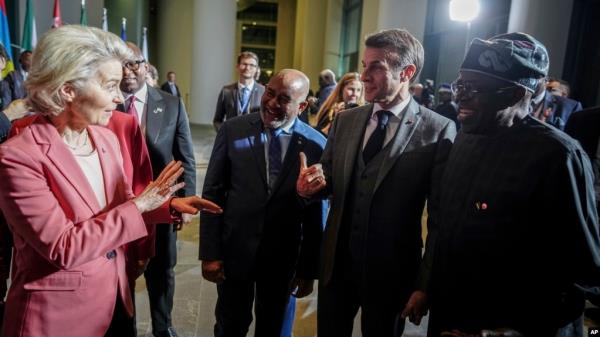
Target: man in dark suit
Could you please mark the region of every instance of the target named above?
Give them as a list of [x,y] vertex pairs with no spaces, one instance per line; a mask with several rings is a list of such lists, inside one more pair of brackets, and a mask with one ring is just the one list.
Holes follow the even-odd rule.
[[582,110],[582,106],[580,102],[569,98],[552,94],[550,91],[546,90],[546,79],[541,79],[535,95],[532,99],[532,115],[536,118],[553,126],[563,131],[572,113]]
[[239,79],[237,82],[224,86],[219,95],[213,121],[214,128],[218,131],[225,120],[238,116],[259,111],[260,107],[261,98],[265,90],[264,86],[255,81],[259,68],[259,60],[257,54],[247,51],[242,53],[238,56],[237,63],[237,70],[239,74]]
[[[405,316],[418,324],[427,310],[425,303],[428,280],[428,269],[436,232],[435,226],[438,204],[436,186],[456,131],[452,121],[416,103],[409,93],[409,85],[417,76],[422,66],[424,56],[422,45],[407,30],[391,29],[371,35],[365,41],[366,48],[362,61],[364,68],[361,78],[365,85],[366,100],[374,103],[341,112],[333,123],[321,163],[302,170],[297,185],[299,195],[306,198],[332,196],[332,205],[324,235],[318,303],[318,337],[338,337],[351,336],[355,314],[361,308],[361,327],[363,336],[389,337],[402,334]],[[429,211],[427,249],[422,260],[421,218],[426,200]]]
[[262,98],[260,113],[246,115],[226,121],[218,132],[204,182],[203,197],[224,204],[224,213],[218,216],[202,213],[200,231],[200,256],[204,278],[217,283],[218,299],[215,311],[216,315],[215,336],[245,336],[252,320],[252,310],[254,301],[256,323],[255,336],[279,337],[290,292],[297,297],[304,297],[312,292],[313,281],[317,276],[324,207],[322,202],[306,203],[297,197],[295,186],[300,167],[299,153],[304,152],[309,163],[318,162],[325,144],[325,138],[296,117],[307,106],[306,97],[309,86],[308,78],[298,70],[286,69],[272,77]]
[[167,80],[166,82],[162,84],[161,89],[162,90],[170,94],[179,98],[181,97],[180,91],[176,83],[176,76],[175,72],[171,71],[170,70],[167,74]]
[[[123,105],[119,105],[118,109],[136,116],[145,135],[153,172],[155,178],[170,161],[174,159],[182,162],[184,170],[183,178],[185,185],[180,196],[191,196],[196,194],[195,183],[195,162],[188,119],[183,102],[176,97],[147,85],[146,80],[147,64],[143,57],[140,49],[133,44],[128,42],[129,46],[135,54],[136,59],[126,63],[123,67],[123,78],[121,82],[121,87],[125,100]],[[151,258],[144,274],[148,290],[152,321],[152,330],[155,337],[168,337],[177,336],[172,326],[171,315],[175,287],[174,270],[176,263],[176,232],[171,225],[164,224],[156,227],[155,257]],[[189,222],[190,218],[184,215],[183,222]]]
[[21,53],[19,60],[19,67],[15,71],[11,73],[13,77],[12,91],[13,93],[13,99],[18,99],[26,97],[26,90],[24,84],[25,80],[27,79],[32,60],[32,51],[26,50]]

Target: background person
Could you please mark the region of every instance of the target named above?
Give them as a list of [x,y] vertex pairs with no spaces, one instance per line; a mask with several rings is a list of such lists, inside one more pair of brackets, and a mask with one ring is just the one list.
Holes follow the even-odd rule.
[[317,115],[318,122],[316,126],[316,129],[327,135],[334,119],[340,111],[364,105],[365,104],[364,95],[364,86],[360,79],[360,75],[354,72],[345,74],[340,80],[332,92],[326,100],[321,106]]

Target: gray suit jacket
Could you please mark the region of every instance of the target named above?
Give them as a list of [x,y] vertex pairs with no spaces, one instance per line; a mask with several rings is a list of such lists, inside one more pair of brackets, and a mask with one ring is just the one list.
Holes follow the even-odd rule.
[[[425,263],[421,263],[421,217],[426,199],[429,213],[427,247],[431,247],[436,235],[436,219],[438,204],[436,185],[441,178],[443,168],[456,132],[454,122],[418,104],[412,99],[400,117],[401,121],[396,137],[392,139],[390,152],[379,170],[372,195],[366,197],[366,204],[358,211],[369,212],[368,234],[365,251],[359,263],[365,267],[366,275],[360,279],[368,283],[370,290],[385,297],[393,286],[394,293],[404,298],[417,288],[426,288],[428,283],[428,273],[432,251],[427,249]],[[362,151],[363,137],[367,123],[373,111],[374,105],[370,104],[341,112],[334,121],[321,162],[327,179],[327,195],[332,195],[332,205],[323,241],[321,281],[326,285],[331,279],[334,268],[338,246],[338,235],[343,222],[349,227],[348,210],[344,209],[352,204],[350,187],[356,160]],[[340,248],[347,247],[347,243],[340,242]]]
[[249,99],[248,105],[245,111],[240,111],[238,95],[238,82],[233,83],[223,87],[219,95],[214,116],[213,124],[217,132],[225,120],[248,113],[259,112],[260,106],[261,98],[265,91],[265,87],[256,81]]
[[[153,173],[153,178],[157,178],[166,165],[173,159],[181,161],[184,169],[183,178],[185,186],[177,195],[182,196],[196,195],[196,182],[195,159],[188,117],[183,102],[178,98],[158,89],[148,86],[148,93],[146,123],[146,141],[151,161]],[[120,103],[117,109],[125,112],[124,106]]]

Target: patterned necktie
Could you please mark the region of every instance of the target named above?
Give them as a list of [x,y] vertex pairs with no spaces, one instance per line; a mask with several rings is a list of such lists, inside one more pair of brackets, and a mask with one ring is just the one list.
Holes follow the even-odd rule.
[[281,144],[279,136],[283,130],[277,129],[273,130],[269,129],[271,135],[269,143],[269,151],[268,155],[269,163],[269,185],[273,186],[277,179],[281,171],[282,165],[282,151]]
[[369,163],[375,155],[380,152],[384,144],[387,126],[391,112],[382,110],[376,112],[378,119],[378,123],[376,128],[371,135],[368,141],[363,150],[363,160],[365,164]]
[[243,115],[246,111],[250,95],[250,92],[248,88],[247,87],[243,87],[241,91],[241,94],[239,98],[240,107],[240,111],[241,111]]
[[135,96],[131,96],[130,99],[127,110],[127,113],[133,115],[138,123],[140,122],[139,117],[137,110],[135,106],[136,99]]

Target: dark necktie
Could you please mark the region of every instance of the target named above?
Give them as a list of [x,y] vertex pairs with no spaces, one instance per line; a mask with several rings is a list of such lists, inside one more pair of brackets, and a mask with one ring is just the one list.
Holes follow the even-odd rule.
[[133,115],[138,123],[140,122],[137,110],[135,106],[136,97],[131,95],[127,110],[127,113]]
[[281,144],[279,136],[283,130],[277,129],[273,130],[269,129],[271,135],[269,143],[269,151],[268,155],[269,157],[269,182],[270,186],[273,186],[277,179],[281,171],[282,165],[282,151]]
[[383,147],[386,133],[387,126],[389,119],[390,112],[388,111],[381,110],[376,112],[378,119],[378,123],[376,128],[371,135],[368,141],[363,150],[363,160],[365,164],[369,163],[380,151]]

